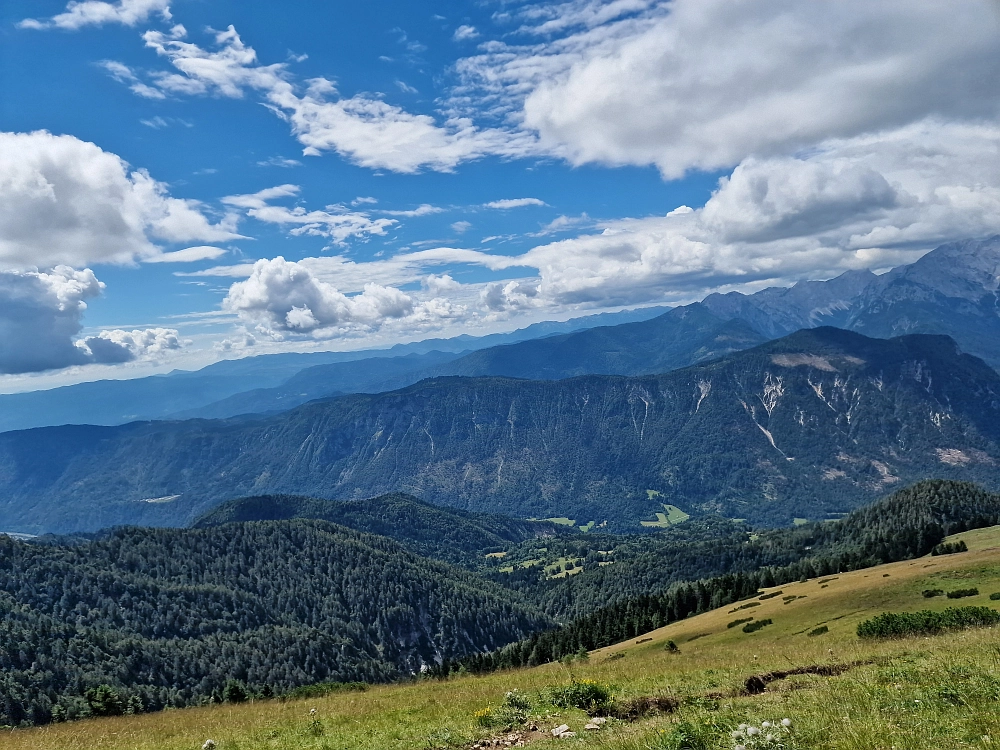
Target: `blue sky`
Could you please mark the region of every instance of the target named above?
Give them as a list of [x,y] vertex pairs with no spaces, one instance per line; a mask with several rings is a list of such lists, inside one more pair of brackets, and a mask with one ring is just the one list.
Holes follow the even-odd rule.
[[202,0],[8,1],[0,10],[0,212],[0,374],[0,388],[8,390],[198,366],[218,358],[276,351],[366,347],[435,336],[484,333],[609,309],[689,301],[715,290],[746,289],[907,262],[944,241],[1000,231],[998,6],[989,0],[800,3],[739,0],[600,0],[253,4]]

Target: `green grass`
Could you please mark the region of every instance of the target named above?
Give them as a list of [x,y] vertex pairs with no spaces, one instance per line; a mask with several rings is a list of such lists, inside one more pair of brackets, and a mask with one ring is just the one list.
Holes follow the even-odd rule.
[[650,528],[664,528],[687,521],[691,516],[676,506],[666,504],[661,504],[665,511],[655,513],[657,521],[640,521],[642,526]]
[[545,519],[544,520],[560,525],[572,527],[576,525],[575,519],[571,519],[567,517],[554,517]]
[[[677,747],[678,727],[703,739],[706,750],[730,750],[729,732],[740,723],[792,718],[798,750],[926,750],[930,748],[1000,749],[1000,629],[985,629],[890,641],[861,641],[855,633],[858,622],[884,611],[942,610],[950,604],[942,597],[926,600],[921,593],[926,588],[978,587],[983,593],[962,602],[989,607],[989,592],[1000,590],[1000,528],[958,534],[970,547],[969,553],[915,560],[782,586],[783,596],[762,600],[752,615],[774,623],[751,635],[725,626],[734,619],[728,605],[590,654],[588,660],[489,675],[374,687],[363,693],[338,693],[311,699],[196,708],[141,716],[94,720],[0,733],[0,746],[7,750],[195,750],[211,737],[220,750],[429,750],[466,747],[483,738],[500,736],[499,730],[478,728],[474,721],[475,712],[500,705],[507,690],[526,692],[532,702],[531,718],[543,731],[566,722],[579,735],[564,746],[600,750],[666,750]],[[677,713],[630,723],[611,721],[598,732],[583,732],[587,716],[580,710],[559,708],[550,704],[551,689],[569,685],[572,676],[613,686],[618,699],[636,696],[673,696],[681,702]],[[753,674],[808,665],[860,663],[835,678],[806,674],[772,682],[761,696],[740,696],[741,685]],[[668,639],[680,645],[679,654],[664,650]],[[551,738],[533,744],[548,748]],[[316,725],[308,713],[316,708]]]

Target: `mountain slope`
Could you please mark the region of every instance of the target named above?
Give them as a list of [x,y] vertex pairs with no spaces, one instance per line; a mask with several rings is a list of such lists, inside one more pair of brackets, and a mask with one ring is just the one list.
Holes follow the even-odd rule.
[[234,499],[213,509],[193,524],[196,529],[236,522],[285,520],[301,518],[329,521],[358,531],[392,538],[422,556],[454,563],[476,564],[486,553],[498,551],[509,545],[538,537],[567,533],[565,529],[550,523],[525,521],[498,515],[471,512],[431,505],[406,494],[396,493],[348,503],[297,496],[273,495]]
[[196,704],[221,692],[228,679],[241,680],[253,691],[283,691],[299,685],[325,681],[383,681],[412,674],[447,657],[495,648],[552,623],[504,590],[460,569],[419,558],[390,540],[317,521],[288,521],[229,525],[201,530],[119,529],[94,542],[70,548],[28,544],[0,538],[0,644],[18,644],[12,650],[0,645],[0,721],[7,724],[50,721],[54,704],[62,706],[64,716],[80,709],[81,692],[104,683],[121,689],[147,709]]
[[[561,381],[518,381],[500,378],[442,378],[385,394],[348,396],[312,403],[270,418],[135,424],[112,428],[50,428],[0,435],[0,510],[10,531],[79,531],[123,523],[183,526],[221,501],[239,495],[283,493],[356,500],[394,491],[408,492],[436,504],[535,518],[566,516],[631,529],[667,502],[689,510],[777,523],[849,510],[896,485],[932,476],[1000,483],[1000,376],[981,361],[960,353],[947,337],[911,336],[881,341],[838,329],[825,328],[802,332],[717,361],[662,375],[637,377],[590,376]],[[654,502],[646,490],[663,493]]]

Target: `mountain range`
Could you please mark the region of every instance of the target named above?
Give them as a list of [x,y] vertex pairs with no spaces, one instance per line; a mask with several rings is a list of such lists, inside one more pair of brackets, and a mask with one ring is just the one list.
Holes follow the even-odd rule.
[[119,524],[184,525],[228,498],[276,492],[355,501],[390,491],[406,491],[432,503],[527,518],[566,517],[630,530],[669,502],[691,513],[707,512],[777,524],[845,512],[898,484],[931,476],[977,480],[995,487],[1000,476],[1000,375],[977,358],[961,353],[949,337],[914,335],[883,340],[829,327],[803,331],[714,361],[663,374],[633,377],[589,376],[556,381],[528,381],[505,378],[436,378],[393,392],[335,397],[268,417],[138,423],[116,427],[69,426],[0,434],[0,508],[9,530],[31,533],[90,530]]

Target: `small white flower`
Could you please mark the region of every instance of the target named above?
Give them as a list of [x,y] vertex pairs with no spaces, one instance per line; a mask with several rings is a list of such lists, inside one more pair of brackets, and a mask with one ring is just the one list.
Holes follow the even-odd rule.
[[315,716],[317,712],[317,711],[315,708],[311,708],[309,712],[310,717],[311,716]]
[[785,718],[781,720],[782,727],[783,726],[789,729],[792,725],[792,721],[788,718]]
[[738,730],[734,730],[736,731],[731,732],[731,738],[735,740],[740,739],[744,736],[742,731]]
[[772,725],[772,723],[768,721],[763,721],[761,727],[767,729],[765,728],[770,728]]
[[746,730],[747,736],[754,737],[760,734],[760,729],[751,726]]
[[744,723],[741,723],[738,728],[740,731],[744,731],[750,726]]
[[747,750],[745,745],[736,745],[733,750]]
[[216,744],[213,739],[209,739],[205,741],[202,747],[202,750],[213,750],[216,748]]

